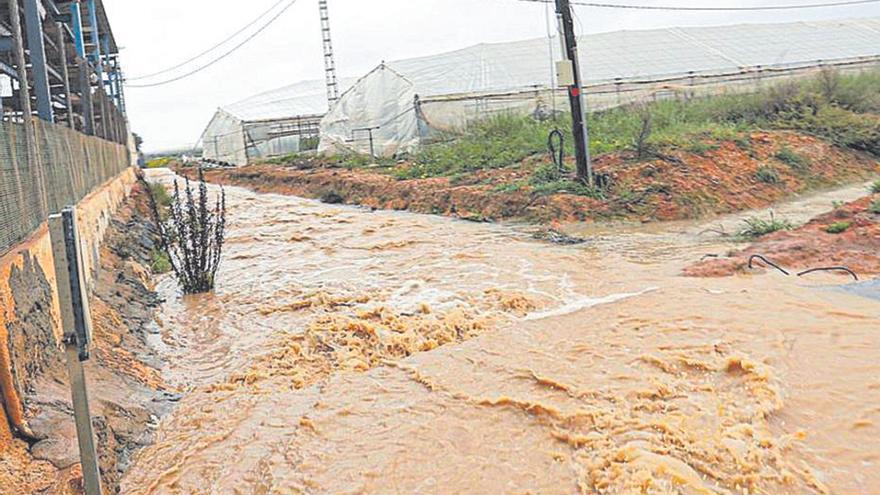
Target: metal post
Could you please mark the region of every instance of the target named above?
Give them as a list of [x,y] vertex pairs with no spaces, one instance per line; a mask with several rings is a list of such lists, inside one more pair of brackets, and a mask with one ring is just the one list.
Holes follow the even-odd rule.
[[24,0],[25,17],[29,51],[32,68],[32,75],[34,82],[34,90],[37,102],[37,109],[39,118],[48,122],[54,122],[54,118],[51,100],[51,92],[49,84],[44,38],[43,24],[38,5],[38,0]]
[[20,17],[20,8],[18,0],[7,0],[10,13],[10,22],[12,30],[13,42],[13,48],[18,77],[20,104],[23,120],[26,124],[30,122],[32,110],[31,106],[29,85],[27,75],[27,65],[25,57]]
[[589,136],[586,121],[586,110],[583,98],[576,37],[575,35],[571,7],[569,0],[556,0],[557,15],[563,33],[566,57],[572,64],[574,84],[569,87],[569,94],[573,123],[573,130],[577,167],[577,178],[593,186],[594,178],[589,147]]
[[80,0],[75,0],[70,5],[71,23],[74,36],[74,40],[77,56],[83,58],[86,56],[82,22]]
[[56,43],[60,53],[61,73],[63,81],[63,87],[67,111],[68,124],[70,128],[75,129],[73,105],[70,86],[67,53],[67,43],[65,39],[63,24],[57,21],[56,26],[57,36]]
[[59,214],[54,214],[49,217],[50,238],[52,247],[67,363],[84,485],[86,495],[101,495],[101,483],[97,452],[89,407],[87,386],[82,362],[90,359],[91,339],[91,319],[86,290],[85,276],[80,243],[76,226],[76,216],[74,208],[68,207]]
[[97,12],[95,0],[87,0],[87,5],[92,37],[92,41],[94,45],[93,62],[94,60],[97,75],[99,80],[99,87],[103,92],[103,73],[101,47],[100,31],[97,19]]
[[79,82],[81,94],[81,102],[83,122],[83,132],[89,135],[94,135],[95,131],[94,110],[93,111],[90,74],[91,73],[88,61],[84,58],[78,58],[77,62],[79,75]]

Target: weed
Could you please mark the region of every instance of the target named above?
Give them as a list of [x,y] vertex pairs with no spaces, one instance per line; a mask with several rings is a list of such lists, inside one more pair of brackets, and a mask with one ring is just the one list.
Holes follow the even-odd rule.
[[160,157],[149,160],[145,165],[145,168],[151,169],[158,168],[165,168],[169,166],[176,159],[173,157]]
[[809,159],[785,146],[784,146],[773,156],[781,162],[787,165],[791,168],[798,171],[806,171],[809,169],[810,165]]
[[871,193],[876,194],[880,194],[880,180],[877,180],[873,182],[869,188]]
[[569,194],[589,197],[595,199],[600,200],[605,199],[604,193],[598,189],[579,182],[565,179],[538,184],[532,187],[532,192],[537,195]]
[[835,210],[839,209],[846,204],[844,203],[846,202],[839,200],[833,200],[832,203],[832,208]]
[[852,225],[850,221],[842,221],[840,222],[836,222],[828,226],[824,229],[826,233],[833,234],[837,234],[842,233],[849,229]]
[[776,184],[780,182],[780,177],[777,170],[771,167],[767,166],[762,166],[757,169],[755,174],[755,178],[761,182],[768,184]]
[[170,259],[167,253],[161,250],[155,249],[150,252],[150,268],[152,273],[157,274],[164,274],[172,271],[172,267]]
[[765,219],[757,217],[751,217],[743,221],[745,225],[738,233],[738,237],[746,239],[752,239],[761,237],[777,231],[793,229],[793,225],[789,221],[782,219],[777,219],[771,211],[769,219]]
[[870,205],[868,209],[868,211],[874,214],[880,214],[880,200],[874,200]]
[[512,183],[507,183],[499,184],[493,187],[492,191],[498,193],[512,193],[518,191],[522,189],[522,183],[516,182]]
[[696,140],[687,144],[685,147],[686,150],[692,153],[703,156],[709,152],[719,149],[719,145],[712,143],[707,143],[700,140]]

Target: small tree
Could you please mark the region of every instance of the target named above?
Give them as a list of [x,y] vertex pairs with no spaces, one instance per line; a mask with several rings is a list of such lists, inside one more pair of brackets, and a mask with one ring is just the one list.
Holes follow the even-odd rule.
[[167,213],[167,218],[163,220],[154,197],[147,186],[153,218],[159,229],[161,247],[168,255],[171,267],[184,293],[189,294],[205,293],[214,289],[215,277],[220,261],[226,225],[225,191],[222,186],[213,208],[209,207],[208,193],[202,169],[198,168],[198,198],[195,198],[188,177],[182,191],[176,178],[174,182],[174,192]]

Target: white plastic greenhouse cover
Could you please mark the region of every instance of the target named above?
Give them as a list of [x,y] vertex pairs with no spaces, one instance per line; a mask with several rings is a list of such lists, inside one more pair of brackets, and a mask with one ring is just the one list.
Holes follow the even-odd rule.
[[[309,80],[299,82],[253,96],[235,103],[221,107],[222,110],[244,122],[284,119],[303,116],[322,115],[326,113],[328,108],[325,80]],[[340,78],[338,82],[341,91],[347,90],[356,82],[356,78]]]
[[[320,151],[348,150],[369,151],[363,129],[380,126],[375,132],[377,154],[388,155],[414,147],[427,130],[423,128],[426,120],[432,125],[461,122],[464,112],[474,112],[481,96],[539,90],[550,91],[553,77],[552,60],[561,59],[559,41],[544,38],[515,42],[482,44],[451,52],[383,64],[356,83],[322,121]],[[722,73],[755,66],[777,67],[880,55],[880,18],[857,19],[779,24],[740,25],[613,32],[579,37],[579,55],[585,84],[655,79],[673,75]],[[417,95],[424,111],[429,102],[432,114],[417,121],[414,100]],[[531,102],[511,98],[507,106],[535,106],[534,95]],[[469,95],[473,97],[469,105],[461,102]],[[387,129],[382,126],[389,122],[395,125]]]

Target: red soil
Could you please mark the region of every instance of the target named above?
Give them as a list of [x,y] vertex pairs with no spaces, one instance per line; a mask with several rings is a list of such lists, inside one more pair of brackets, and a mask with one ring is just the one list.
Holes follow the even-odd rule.
[[[880,164],[871,157],[837,148],[817,138],[785,132],[756,132],[737,141],[714,142],[707,140],[699,144],[707,151],[668,150],[655,159],[638,161],[628,152],[603,155],[596,160],[596,171],[610,178],[612,184],[604,200],[563,193],[548,195],[535,194],[528,182],[535,168],[550,161],[546,156],[535,156],[514,167],[479,171],[465,178],[453,181],[446,177],[404,180],[374,170],[315,167],[313,163],[282,165],[256,165],[239,168],[205,171],[209,181],[242,186],[258,191],[325,199],[377,208],[440,214],[480,220],[523,219],[537,222],[590,220],[615,217],[645,221],[695,218],[711,213],[723,213],[765,207],[788,196],[813,188],[859,179],[880,171]],[[784,147],[807,159],[808,165],[800,168],[780,162],[775,156]],[[779,182],[766,184],[755,177],[760,167],[771,167],[778,172]],[[499,191],[498,185],[517,184],[519,188],[511,192]],[[194,177],[195,170],[181,169],[182,173]]]
[[[748,260],[752,255],[759,254],[784,268],[799,269],[834,266],[846,266],[860,275],[880,273],[880,214],[870,212],[871,204],[876,201],[880,202],[880,195],[873,195],[842,206],[831,212],[818,216],[802,227],[792,231],[781,231],[765,236],[747,248],[730,254],[728,258],[704,261],[687,268],[685,274],[691,276],[713,277],[730,275],[747,270]],[[851,225],[845,231],[836,234],[825,232],[829,225],[846,221]],[[756,265],[765,266],[757,260]]]

